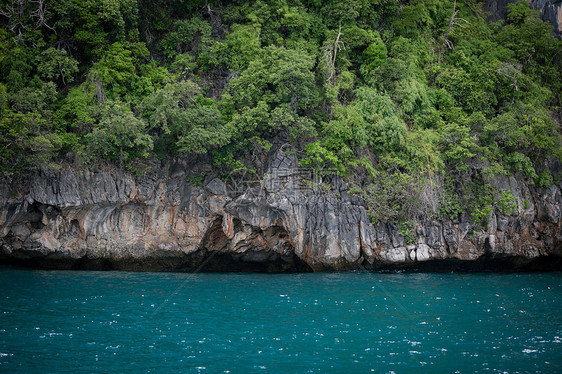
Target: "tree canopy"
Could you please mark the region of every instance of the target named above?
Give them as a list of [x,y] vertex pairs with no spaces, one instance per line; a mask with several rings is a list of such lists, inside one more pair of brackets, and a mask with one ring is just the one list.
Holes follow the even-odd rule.
[[562,80],[562,43],[552,36],[551,28],[524,0],[509,5],[507,20],[489,24],[477,0],[278,0],[270,1],[56,0],[1,0],[0,9],[0,174],[9,175],[39,167],[63,167],[69,154],[86,166],[104,160],[128,167],[144,158],[182,154],[198,157],[216,165],[256,169],[256,161],[275,145],[290,144],[304,166],[339,174],[365,191],[379,191],[389,181],[428,181],[436,175],[447,175],[462,181],[463,175],[478,176],[518,173],[543,186],[557,179],[543,166],[551,159],[562,160],[561,134]]

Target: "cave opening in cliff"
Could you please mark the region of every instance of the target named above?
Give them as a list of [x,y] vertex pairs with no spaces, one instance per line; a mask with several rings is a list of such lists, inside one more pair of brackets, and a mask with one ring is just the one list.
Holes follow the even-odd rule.
[[245,225],[237,219],[233,219],[233,232],[229,236],[224,232],[222,219],[217,219],[213,223],[203,239],[201,248],[192,258],[189,265],[190,271],[213,272],[247,272],[270,273],[291,273],[312,272],[312,268],[295,254],[288,232],[281,226],[271,226],[263,230],[259,228]]

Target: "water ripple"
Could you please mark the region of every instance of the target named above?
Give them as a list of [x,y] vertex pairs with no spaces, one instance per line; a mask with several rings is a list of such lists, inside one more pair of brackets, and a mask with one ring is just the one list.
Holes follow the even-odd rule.
[[351,273],[280,275],[246,274],[184,274],[96,272],[54,272],[2,269],[0,275],[0,371],[27,373],[48,370],[61,373],[114,371],[135,373],[202,372],[216,373],[259,372],[435,372],[554,372],[562,366],[562,274],[399,274]]

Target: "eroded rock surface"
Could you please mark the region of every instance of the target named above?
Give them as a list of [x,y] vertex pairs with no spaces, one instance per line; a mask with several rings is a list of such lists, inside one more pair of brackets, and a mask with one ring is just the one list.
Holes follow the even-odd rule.
[[154,166],[157,171],[137,179],[124,172],[67,170],[44,172],[15,187],[4,184],[0,186],[0,261],[48,268],[79,269],[250,271],[282,272],[361,269],[406,268],[433,270],[445,269],[548,270],[562,268],[562,235],[559,229],[562,216],[562,196],[560,186],[554,185],[544,189],[530,187],[511,176],[494,180],[500,189],[510,189],[515,197],[517,211],[509,215],[494,213],[489,217],[487,230],[475,229],[467,217],[461,216],[457,221],[423,219],[413,228],[415,240],[408,242],[398,233],[399,227],[391,222],[371,225],[362,199],[349,193],[347,186],[338,177],[330,181],[331,189],[311,188],[306,172],[298,168],[296,158],[280,151],[271,157],[269,169],[263,180],[248,184],[243,191],[232,191],[217,177],[208,175],[201,187],[191,183],[195,166],[178,160]]

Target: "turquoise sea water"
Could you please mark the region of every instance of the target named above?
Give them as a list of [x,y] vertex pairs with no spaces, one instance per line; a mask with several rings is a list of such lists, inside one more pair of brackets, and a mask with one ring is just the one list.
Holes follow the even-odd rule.
[[44,271],[1,268],[0,276],[0,372],[42,373],[111,372],[143,373],[208,372],[252,373],[317,372],[347,373],[388,372],[405,373],[540,372],[547,373],[562,372],[562,273],[534,274],[404,274],[358,273],[271,275],[265,274],[204,274]]

